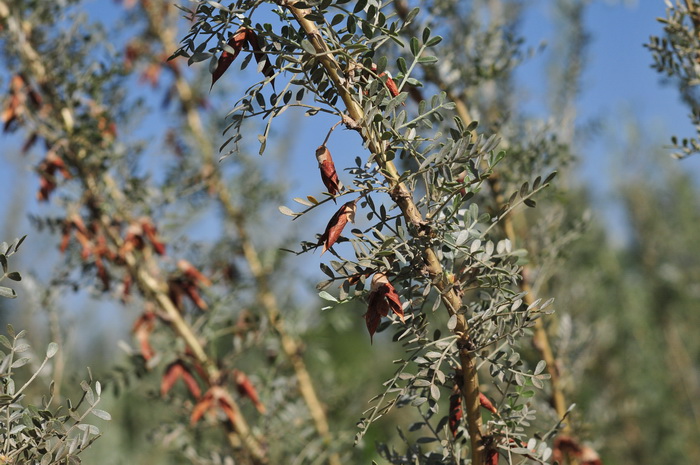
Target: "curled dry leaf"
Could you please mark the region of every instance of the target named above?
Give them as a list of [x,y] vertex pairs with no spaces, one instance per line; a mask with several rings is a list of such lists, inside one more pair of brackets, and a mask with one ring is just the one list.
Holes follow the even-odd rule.
[[488,410],[494,414],[495,414],[499,413],[491,401],[483,393],[479,393],[479,400],[481,407],[482,407]]
[[561,463],[568,458],[574,458],[578,460],[581,465],[603,465],[597,452],[589,446],[581,445],[577,440],[572,437],[564,435],[560,435],[554,440],[553,447],[552,460]]
[[207,393],[204,398],[197,403],[193,409],[190,417],[190,421],[191,425],[195,425],[207,411],[211,409],[214,405],[214,398]]
[[123,276],[121,291],[121,299],[122,303],[126,303],[129,298],[131,294],[131,288],[133,283],[131,275],[127,273]]
[[161,381],[161,394],[163,397],[170,391],[177,380],[182,379],[190,392],[198,400],[202,394],[199,386],[189,369],[180,359],[168,365]]
[[155,353],[149,341],[150,334],[154,331],[156,314],[148,308],[136,321],[133,326],[132,331],[139,343],[141,355],[147,361],[154,357]]
[[[267,54],[263,52],[259,42],[259,38],[252,29],[246,29],[246,39],[253,51],[257,64],[264,63],[262,67],[261,71],[266,77],[271,78],[274,76],[274,71],[271,63],[268,58]],[[274,90],[274,79],[271,79],[271,84]]]
[[458,389],[455,385],[455,392],[450,397],[449,423],[449,427],[453,437],[457,436],[459,426],[460,426],[463,415],[462,408],[462,396]]
[[[397,97],[400,93],[398,87],[393,79],[393,77],[389,71],[382,71],[377,77],[379,78],[386,77],[385,84],[386,87],[392,97]],[[377,66],[374,64],[372,64],[371,69],[373,72],[377,72]],[[405,103],[401,104],[405,106]]]
[[212,75],[211,89],[215,83],[226,71],[230,66],[240,52],[247,38],[247,29],[240,27],[235,33],[231,35],[227,43],[234,51],[234,53],[230,53],[224,49],[218,60],[217,66]]
[[326,146],[322,145],[316,149],[316,156],[321,174],[322,181],[330,194],[335,196],[339,193],[341,186],[333,160],[330,152]]
[[380,74],[379,77],[385,76],[386,74],[386,86],[393,98],[399,95],[399,91],[397,86],[391,74],[387,71]]
[[498,465],[499,461],[499,455],[497,449],[493,448],[489,448],[487,451],[486,456],[486,464],[489,465]]
[[211,286],[212,283],[209,278],[208,278],[195,268],[191,263],[184,259],[180,259],[177,264],[178,268],[182,271],[187,278],[193,282],[199,285],[206,286]]
[[62,158],[52,151],[48,151],[45,159],[37,166],[37,170],[40,176],[40,188],[37,194],[37,199],[40,201],[48,201],[50,195],[55,189],[57,185],[56,178],[56,174],[57,170],[66,180],[72,178],[72,176],[68,170]]
[[180,259],[177,265],[182,274],[170,278],[168,282],[169,295],[172,301],[177,307],[181,309],[183,296],[187,296],[200,310],[208,310],[208,305],[199,292],[199,288],[209,286],[212,284],[210,280],[185,259]]
[[206,393],[202,399],[197,403],[193,409],[190,419],[192,425],[196,424],[206,412],[218,407],[224,413],[231,423],[235,423],[235,413],[232,404],[225,390],[219,386],[212,386]]
[[247,397],[251,400],[258,411],[263,415],[266,411],[265,407],[259,399],[257,392],[247,375],[241,371],[235,370],[234,373],[234,379],[238,391],[241,396]]
[[584,445],[582,448],[580,460],[581,460],[581,465],[603,465],[601,460],[598,454],[595,450],[588,446]]
[[319,241],[318,245],[323,245],[322,254],[335,244],[349,220],[353,224],[356,211],[356,200],[345,203],[332,217]]
[[147,217],[143,217],[140,221],[143,232],[151,244],[153,248],[158,255],[165,255],[165,246],[158,236],[157,230],[151,219]]
[[[227,45],[233,49],[233,54],[224,49],[218,60],[217,66],[212,75],[212,82],[211,87],[213,87],[214,83],[223,75],[233,62],[240,52],[247,41],[252,50],[258,64],[262,63],[261,71],[266,77],[271,78],[274,76],[274,70],[272,65],[268,58],[267,54],[263,51],[258,37],[252,29],[241,27],[233,34],[229,38]],[[271,79],[271,83],[274,90],[274,79]]]
[[371,289],[368,300],[368,309],[364,316],[369,333],[372,338],[378,327],[382,317],[388,316],[389,309],[398,316],[404,322],[404,314],[399,295],[384,273],[377,272],[372,279]]

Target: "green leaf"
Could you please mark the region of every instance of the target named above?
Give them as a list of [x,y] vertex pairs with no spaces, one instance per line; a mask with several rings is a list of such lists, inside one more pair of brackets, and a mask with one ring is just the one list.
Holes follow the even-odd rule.
[[425,27],[422,34],[422,39],[424,43],[427,43],[430,37],[431,30],[429,27]]
[[331,26],[335,26],[341,23],[343,20],[345,16],[342,14],[336,14],[332,19],[330,23]]
[[410,49],[413,56],[418,56],[420,52],[420,45],[418,40],[416,37],[412,37],[410,41]]
[[537,365],[535,369],[534,374],[537,375],[543,372],[546,366],[546,362],[543,360],[541,360]]
[[320,291],[318,295],[320,295],[318,296],[324,300],[325,300],[337,303],[340,302],[336,298],[327,292],[325,291]]
[[294,217],[299,216],[299,214],[294,212],[289,208],[285,206],[279,206],[278,209],[281,213],[285,215]]
[[418,59],[418,63],[425,64],[429,64],[436,63],[438,60],[438,58],[434,56],[424,56]]
[[441,36],[434,36],[424,43],[426,47],[431,47],[436,45],[440,43],[443,39]]
[[358,13],[364,9],[368,2],[368,0],[358,0],[354,8],[354,13]]
[[103,410],[97,409],[92,409],[91,413],[101,419],[107,421],[111,420],[111,415],[107,412]]
[[316,51],[314,47],[308,39],[303,39],[301,42],[301,47],[308,53],[312,54],[316,54]]
[[28,357],[24,357],[15,361],[11,366],[13,368],[19,368],[27,364],[30,360],[30,358]]
[[557,171],[555,171],[548,175],[546,179],[545,179],[543,184],[545,184],[545,185],[551,182],[557,174]]
[[384,72],[385,72],[387,65],[387,56],[383,56],[378,59],[376,64],[377,68],[376,72],[378,76],[379,75]]
[[0,297],[11,298],[16,298],[17,296],[14,290],[6,287],[0,286]]
[[402,74],[406,74],[408,72],[407,69],[407,65],[405,60],[402,56],[397,59],[397,67]]
[[57,343],[53,342],[50,342],[47,348],[46,357],[49,359],[53,357],[57,352],[59,347]]
[[420,11],[420,8],[416,7],[411,10],[406,17],[405,22],[405,23],[409,23],[417,16]]
[[458,315],[455,314],[451,315],[447,323],[447,328],[452,331],[453,330],[456,328],[457,322],[457,316]]

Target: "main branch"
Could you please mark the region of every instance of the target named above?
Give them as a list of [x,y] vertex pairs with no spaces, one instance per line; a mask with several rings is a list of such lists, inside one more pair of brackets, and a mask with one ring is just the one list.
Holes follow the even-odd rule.
[[[295,7],[296,2],[278,0],[278,3],[288,9],[302,28],[313,45],[319,60],[333,83],[338,93],[345,104],[349,117],[358,124],[366,126],[362,136],[389,183],[391,199],[399,206],[407,223],[413,225],[412,231],[415,237],[426,237],[428,232],[427,225],[415,203],[412,194],[403,183],[399,182],[398,170],[392,161],[386,159],[383,146],[377,142],[378,138],[371,137],[372,129],[368,122],[364,120],[364,114],[361,106],[354,98],[338,64],[315,24],[306,18],[306,11]],[[482,424],[479,400],[479,388],[478,373],[469,335],[469,329],[465,315],[461,311],[462,301],[456,290],[451,286],[446,277],[442,266],[434,250],[428,244],[422,252],[426,268],[440,294],[449,314],[457,316],[457,325],[454,331],[460,339],[459,355],[463,373],[461,391],[464,396],[468,430],[470,436],[472,464],[484,465],[486,457],[481,428]]]

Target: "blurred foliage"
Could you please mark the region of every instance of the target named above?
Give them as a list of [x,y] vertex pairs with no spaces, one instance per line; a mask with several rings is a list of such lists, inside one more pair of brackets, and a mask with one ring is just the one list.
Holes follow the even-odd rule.
[[[302,232],[280,218],[275,205],[286,202],[295,169],[286,158],[299,130],[296,120],[282,115],[301,89],[288,93],[283,81],[293,73],[303,91],[301,111],[324,115],[342,112],[337,92],[325,84],[312,45],[287,23],[285,33],[251,22],[276,69],[274,97],[271,74],[260,79],[264,67],[248,49],[210,90],[211,76],[225,50],[232,17],[209,1],[201,22],[221,14],[209,46],[189,51],[205,66],[185,68],[183,60],[165,61],[192,24],[179,18],[183,12],[160,0],[128,0],[104,8],[116,14],[97,23],[81,1],[48,2],[0,0],[2,120],[7,139],[24,149],[3,151],[40,180],[39,200],[50,200],[51,208],[31,206],[35,232],[52,240],[26,243],[33,271],[20,277],[5,262],[19,242],[1,245],[3,271],[0,296],[21,296],[9,314],[7,301],[0,299],[1,317],[31,319],[35,328],[3,343],[3,396],[14,396],[11,403],[2,402],[3,458],[8,463],[50,462],[78,452],[85,463],[175,463],[222,464],[254,462],[232,426],[225,401],[194,422],[192,414],[210,389],[220,388],[237,403],[272,463],[368,463],[376,461],[439,460],[453,440],[446,431],[451,375],[445,370],[441,401],[432,388],[435,371],[420,373],[435,352],[406,371],[399,406],[424,398],[432,411],[409,408],[389,410],[351,447],[370,400],[408,357],[395,334],[433,343],[445,340],[439,351],[453,351],[442,314],[431,312],[438,295],[386,253],[398,251],[409,265],[414,241],[402,235],[390,203],[368,194],[385,190],[380,171],[344,159],[340,179],[359,178],[349,189],[361,196],[362,223],[351,240],[363,253],[379,242],[382,248],[342,267],[337,256],[319,273],[308,257],[295,257],[278,250],[324,226],[307,221]],[[428,2],[393,1],[370,17],[366,1],[341,2],[324,30],[337,46],[352,44],[350,57],[378,68],[357,76],[355,94],[365,107],[383,108],[371,116],[377,134],[400,142],[393,155],[403,171],[418,170],[421,175],[405,178],[424,199],[423,210],[445,208],[462,222],[440,234],[442,257],[459,268],[477,251],[484,265],[505,267],[485,276],[494,282],[526,263],[534,296],[555,299],[556,314],[544,317],[566,401],[577,405],[567,419],[578,443],[596,450],[605,465],[683,463],[700,455],[700,343],[697,339],[700,269],[698,188],[691,176],[650,156],[641,157],[636,171],[626,165],[613,200],[625,209],[625,219],[602,219],[593,213],[588,191],[576,186],[577,136],[588,132],[577,124],[576,107],[589,38],[584,21],[588,1],[566,0],[553,5],[558,41],[553,47],[550,81],[552,119],[533,118],[521,107],[515,70],[541,50],[527,47],[520,30],[526,1],[437,0]],[[657,68],[672,78],[696,115],[696,2],[680,2],[668,9],[664,34],[649,43]],[[397,274],[397,287],[416,292],[417,317],[409,334],[398,320],[383,320],[371,346],[362,316],[368,288],[337,287],[342,276],[370,265]],[[492,383],[485,368],[482,389],[501,409],[518,407],[526,434],[542,439],[559,418],[549,402],[550,384],[533,395],[518,386]],[[533,329],[513,316],[512,351],[497,361],[530,375],[540,368],[541,352],[530,344]],[[36,356],[23,361],[38,378],[18,397],[12,370],[32,347],[46,346],[46,338],[57,342],[52,387]],[[298,363],[306,365],[331,429],[325,437],[300,390]],[[174,303],[206,355],[201,359],[161,307],[164,298]],[[97,401],[114,419],[101,430],[81,422]],[[458,164],[470,167],[464,201],[440,203],[459,188]],[[297,199],[304,209],[329,208],[329,195]],[[495,188],[520,204],[529,199],[537,208],[503,209]],[[316,280],[328,278],[326,300],[307,297]],[[326,118],[308,150],[309,157],[336,119]],[[409,95],[391,96],[385,67]],[[488,309],[476,305],[488,293],[469,290],[473,315]],[[168,390],[161,384],[180,362],[186,368]],[[468,102],[469,117],[456,123],[454,101]],[[470,143],[487,168],[460,158]],[[697,143],[673,141],[680,155],[694,153]],[[232,9],[269,8],[265,2],[238,1]],[[439,441],[417,442],[432,421]],[[95,379],[80,385],[84,363],[94,367]],[[516,281],[501,286],[513,294],[500,301],[518,302]],[[502,220],[510,215],[517,240],[510,242]],[[636,142],[635,151],[649,153],[656,141]],[[561,174],[550,188],[539,190],[554,169]],[[81,411],[67,401],[81,396],[90,403]],[[243,388],[247,377],[264,409]],[[188,373],[202,392],[197,397],[182,373]],[[212,282],[198,281],[182,259]],[[353,249],[341,240],[336,247],[340,256]],[[625,231],[622,243],[609,240],[618,229]],[[268,10],[265,21],[288,20]],[[329,2],[306,2],[319,12]],[[504,426],[484,410],[489,425]],[[440,60],[417,58],[428,50]],[[301,248],[317,247],[318,241],[306,240]],[[53,389],[54,398],[33,402]],[[394,40],[378,40],[389,30]]]

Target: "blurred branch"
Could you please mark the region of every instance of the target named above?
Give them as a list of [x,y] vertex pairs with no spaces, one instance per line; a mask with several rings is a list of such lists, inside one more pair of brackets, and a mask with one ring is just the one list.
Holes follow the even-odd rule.
[[[259,254],[247,230],[245,215],[233,204],[231,193],[222,178],[219,167],[215,165],[215,149],[205,131],[197,107],[196,92],[175,65],[173,69],[176,92],[184,110],[184,114],[203,160],[202,171],[203,179],[209,193],[219,201],[227,217],[235,226],[245,259],[256,284],[257,297],[280,340],[283,351],[294,369],[299,389],[313,420],[316,430],[327,446],[332,444],[332,438],[325,410],[317,394],[301,352],[300,344],[286,329],[275,294],[270,284],[269,271],[265,269],[260,259]],[[144,4],[151,30],[158,39],[166,52],[175,50],[177,46],[176,38],[177,28],[171,23],[165,23],[162,11],[167,4],[163,2],[150,2]],[[340,456],[336,453],[330,453],[328,461],[330,465],[341,465]]]
[[[1,18],[8,26],[9,35],[18,45],[21,63],[27,73],[41,85],[45,93],[44,97],[50,109],[50,114],[36,115],[36,131],[46,140],[48,145],[62,144],[64,149],[63,158],[65,163],[76,172],[101,229],[106,235],[114,249],[123,251],[120,257],[127,272],[136,283],[147,301],[154,302],[165,312],[169,324],[175,332],[186,344],[197,361],[205,368],[207,376],[206,382],[211,386],[221,383],[221,373],[214,360],[209,357],[200,341],[175,304],[168,295],[168,284],[157,276],[158,265],[148,253],[137,257],[134,251],[125,251],[124,242],[113,222],[114,218],[106,214],[105,205],[114,206],[122,220],[129,224],[134,222],[126,198],[114,179],[105,170],[97,170],[87,165],[85,155],[90,149],[86,140],[76,137],[66,121],[75,121],[71,108],[49,83],[59,82],[60,77],[52,75],[52,71],[46,68],[31,41],[31,25],[24,22],[20,28],[19,20],[13,16],[5,3],[0,0],[0,13],[8,13]],[[267,464],[266,451],[252,432],[239,407],[231,395],[222,388],[222,392],[233,412],[228,439],[236,447],[240,438],[256,464]],[[56,128],[67,127],[66,135]]]
[[[547,365],[552,393],[551,402],[561,420],[566,413],[568,408],[561,386],[559,371],[557,367],[557,361],[552,350],[547,331],[542,318],[535,320],[533,345]],[[424,78],[446,94],[456,105],[455,111],[467,126],[472,121],[467,102],[459,95],[440,76],[433,67],[423,65]],[[506,204],[508,200],[504,194],[502,180],[498,172],[493,172],[487,180],[496,209],[500,211],[501,207]],[[524,265],[521,271],[521,278],[519,282],[521,292],[525,293],[523,300],[527,306],[532,305],[536,300],[530,279],[532,272],[530,265]],[[514,216],[518,216],[518,223],[525,224],[525,217],[518,211],[514,211],[502,219],[501,223],[505,236],[515,245],[518,239],[514,225]],[[394,4],[398,16],[405,20],[408,16],[409,10],[407,0],[396,0]],[[411,34],[416,35],[409,25],[406,31]],[[419,99],[423,98],[418,90],[415,96]],[[564,430],[568,430],[569,426],[566,424]]]

